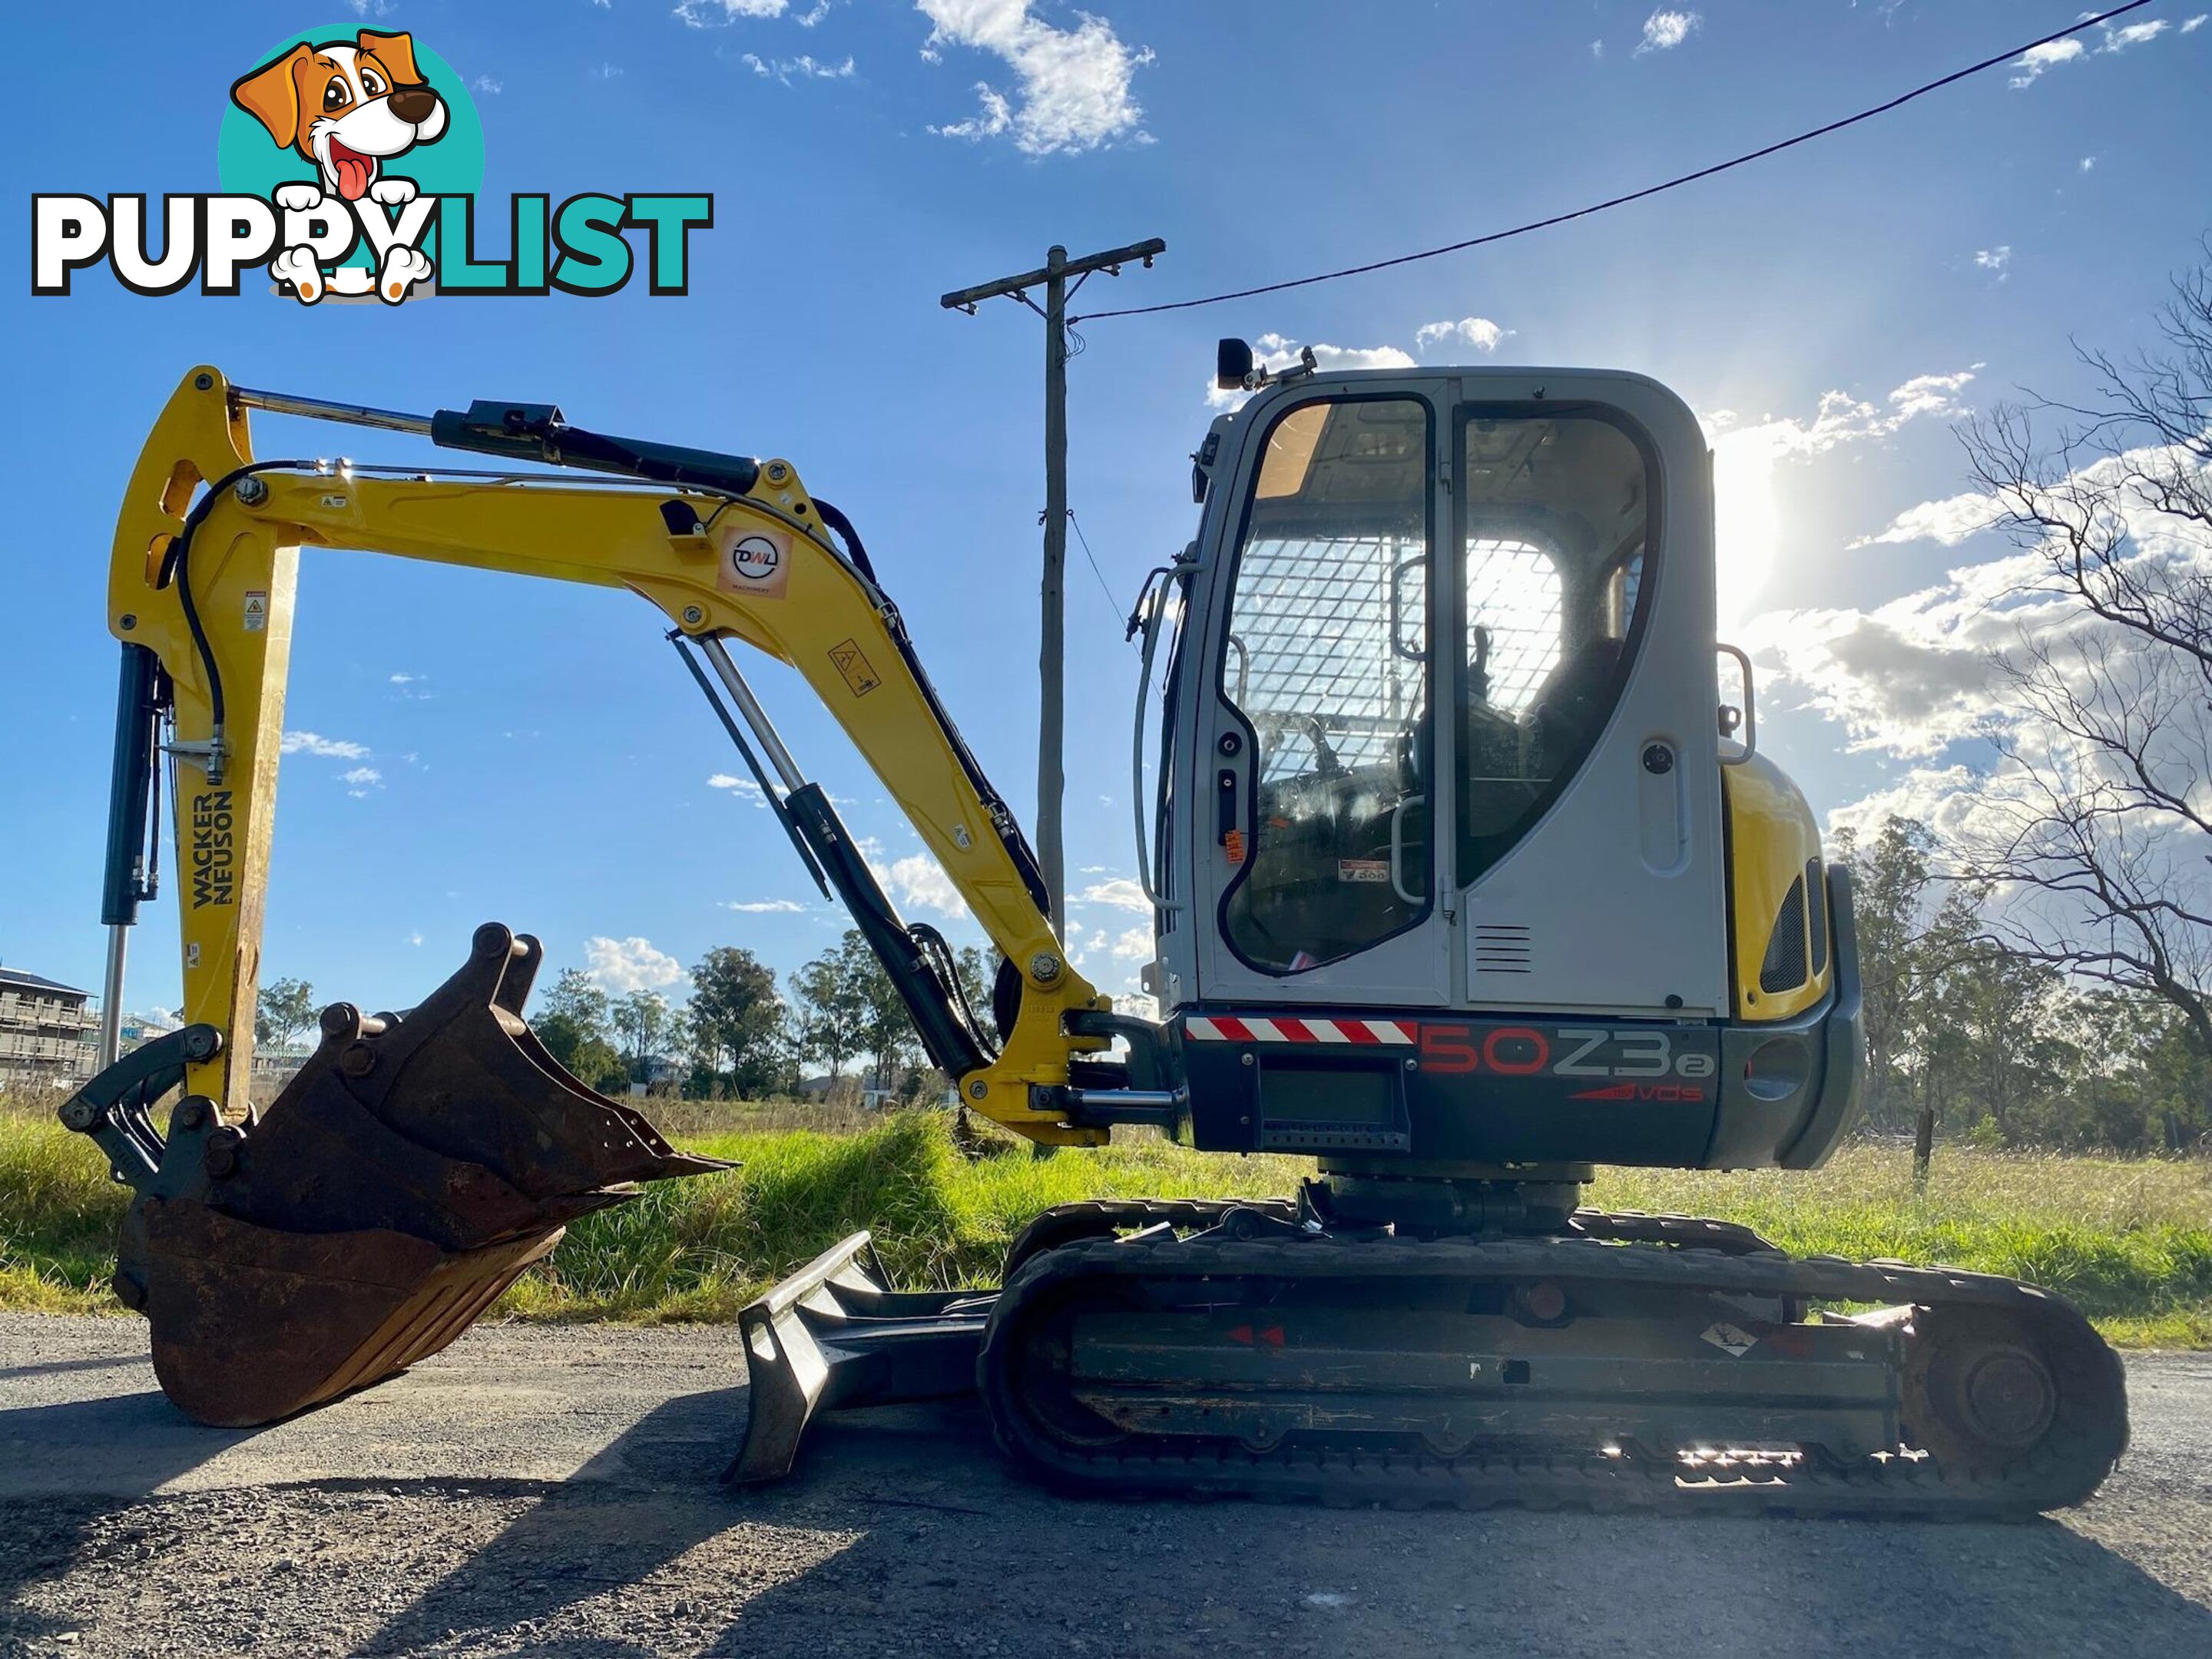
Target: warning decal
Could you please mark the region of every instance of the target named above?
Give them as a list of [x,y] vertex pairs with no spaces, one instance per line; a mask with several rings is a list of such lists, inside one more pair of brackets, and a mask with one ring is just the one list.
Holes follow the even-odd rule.
[[266,591],[248,591],[245,596],[243,625],[245,632],[265,631],[268,606],[268,596]]
[[718,562],[717,585],[722,591],[759,599],[783,598],[789,580],[789,539],[781,532],[734,528],[726,532]]
[[1701,1334],[1703,1340],[1735,1357],[1740,1357],[1757,1344],[1759,1339],[1754,1335],[1730,1323],[1717,1322]]
[[829,654],[831,662],[843,678],[854,696],[864,696],[882,684],[854,640],[849,638],[830,648]]
[[1338,862],[1338,880],[1344,883],[1387,883],[1389,879],[1389,865],[1386,860],[1340,859]]

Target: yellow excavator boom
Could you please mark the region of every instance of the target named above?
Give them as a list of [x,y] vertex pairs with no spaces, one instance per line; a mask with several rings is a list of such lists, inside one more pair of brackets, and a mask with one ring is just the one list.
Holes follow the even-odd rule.
[[[907,649],[896,611],[851,556],[839,549],[793,465],[779,459],[747,465],[752,482],[743,492],[638,479],[579,483],[544,473],[448,475],[255,458],[249,406],[319,412],[329,406],[236,389],[214,368],[188,373],[147,438],[118,520],[109,588],[109,624],[118,639],[154,653],[172,688],[185,1021],[227,1034],[220,1052],[187,1064],[185,1087],[245,1117],[299,549],[339,548],[633,591],[659,608],[683,641],[741,641],[797,669],[842,726],[1022,981],[1018,1016],[997,1053],[957,1081],[969,1107],[1042,1143],[1095,1144],[1106,1132],[1066,1125],[1058,1107],[1033,1105],[1032,1090],[1066,1085],[1070,1056],[1099,1042],[1063,1035],[1063,1015],[1111,1006],[1072,964],[1040,903],[1018,828],[982,781]],[[518,446],[539,409],[481,404],[468,417],[437,416],[480,447],[496,446],[502,408]],[[770,728],[766,739],[787,787],[800,783]],[[725,678],[743,710],[757,714],[741,678]],[[364,421],[416,426],[415,416]]]

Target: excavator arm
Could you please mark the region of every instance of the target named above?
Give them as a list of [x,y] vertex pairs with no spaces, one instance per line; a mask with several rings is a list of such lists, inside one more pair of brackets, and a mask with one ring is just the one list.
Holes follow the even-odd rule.
[[[792,465],[610,438],[571,427],[550,406],[488,404],[422,418],[234,388],[216,369],[188,373],[147,438],[118,521],[109,588],[109,626],[125,646],[106,920],[119,931],[133,917],[155,848],[159,745],[172,757],[186,1026],[222,1034],[211,1052],[183,1054],[185,1090],[245,1120],[299,549],[327,546],[633,591],[654,605],[817,876],[836,884],[906,999],[927,1047],[974,1109],[1042,1144],[1097,1144],[1109,1130],[1069,1121],[1070,1063],[1107,1040],[1076,1029],[1111,1006],[1070,963],[1046,913],[1034,860],[1018,827],[945,715],[848,523],[809,495]],[[966,1006],[941,940],[899,920],[823,791],[799,773],[723,645],[735,638],[797,669],[844,728],[1008,963],[994,1002],[1017,1010],[999,1042]],[[546,471],[404,471],[326,462],[256,459],[247,422],[254,407],[416,432],[446,447],[617,475],[583,484]]]

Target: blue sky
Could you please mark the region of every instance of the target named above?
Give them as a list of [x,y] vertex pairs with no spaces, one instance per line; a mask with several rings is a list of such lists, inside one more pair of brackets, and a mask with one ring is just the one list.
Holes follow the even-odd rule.
[[[114,661],[101,604],[114,501],[146,427],[183,368],[206,359],[245,383],[416,410],[497,396],[556,401],[586,425],[791,459],[860,526],[956,718],[1025,818],[1032,786],[1040,337],[1033,318],[1002,303],[971,319],[939,311],[939,293],[1035,264],[1054,240],[1080,251],[1161,234],[1170,248],[1156,270],[1095,281],[1077,309],[1187,297],[1449,241],[1635,187],[1848,112],[2074,18],[2041,0],[1419,5],[1020,0],[405,0],[175,8],[114,1],[11,9],[15,144],[0,321],[12,348],[0,682],[9,754],[1,831],[0,962],[93,986]],[[1072,372],[1072,500],[1113,599],[1078,558],[1070,573],[1070,874],[1085,967],[1118,990],[1135,968],[1126,763],[1134,664],[1118,625],[1139,578],[1190,535],[1187,455],[1205,428],[1212,340],[1225,332],[1315,344],[1333,360],[1603,363],[1657,375],[1700,410],[1718,445],[1724,617],[1763,661],[1762,737],[1827,812],[1876,797],[1916,805],[1969,752],[1956,570],[2002,552],[1938,509],[1964,488],[1954,422],[2024,386],[2058,393],[2078,383],[2069,335],[2122,350],[2149,341],[2149,312],[2212,219],[2212,153],[2202,142],[2212,33],[2185,0],[2146,8],[2069,55],[1986,76],[1847,134],[1656,200],[1480,252],[1244,303],[1090,325]],[[304,559],[287,728],[311,735],[285,763],[264,969],[371,1006],[405,1005],[454,965],[474,923],[495,915],[545,936],[556,966],[597,963],[617,988],[659,981],[714,945],[744,944],[787,970],[839,933],[763,811],[711,780],[738,768],[640,601],[341,553]],[[696,239],[691,294],[303,308],[273,296],[137,298],[95,270],[65,300],[28,297],[26,193],[210,191],[226,88],[297,30],[410,29],[477,86],[491,193],[713,190],[718,227]],[[914,838],[795,681],[766,671],[758,681],[792,745],[875,839],[915,916],[946,922]],[[135,944],[132,1005],[175,1002],[174,927],[156,908]],[[404,441],[258,421],[258,448],[401,459]]]

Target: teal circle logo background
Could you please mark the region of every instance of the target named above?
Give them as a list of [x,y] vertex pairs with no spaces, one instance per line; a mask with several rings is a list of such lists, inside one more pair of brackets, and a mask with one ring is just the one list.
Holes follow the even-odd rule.
[[[442,57],[416,39],[412,47],[416,66],[447,106],[448,126],[436,140],[418,145],[387,163],[384,176],[398,175],[414,180],[421,195],[474,194],[480,189],[485,167],[482,122],[464,82]],[[316,165],[289,147],[279,147],[259,121],[230,100],[227,83],[223,90],[224,107],[218,140],[218,177],[223,192],[271,198],[277,185],[295,182],[319,183]],[[356,44],[361,28],[341,24],[289,36],[236,69],[234,81],[289,52],[296,45]],[[365,241],[345,262],[350,265],[370,263]],[[435,230],[424,238],[422,246],[435,258]]]

